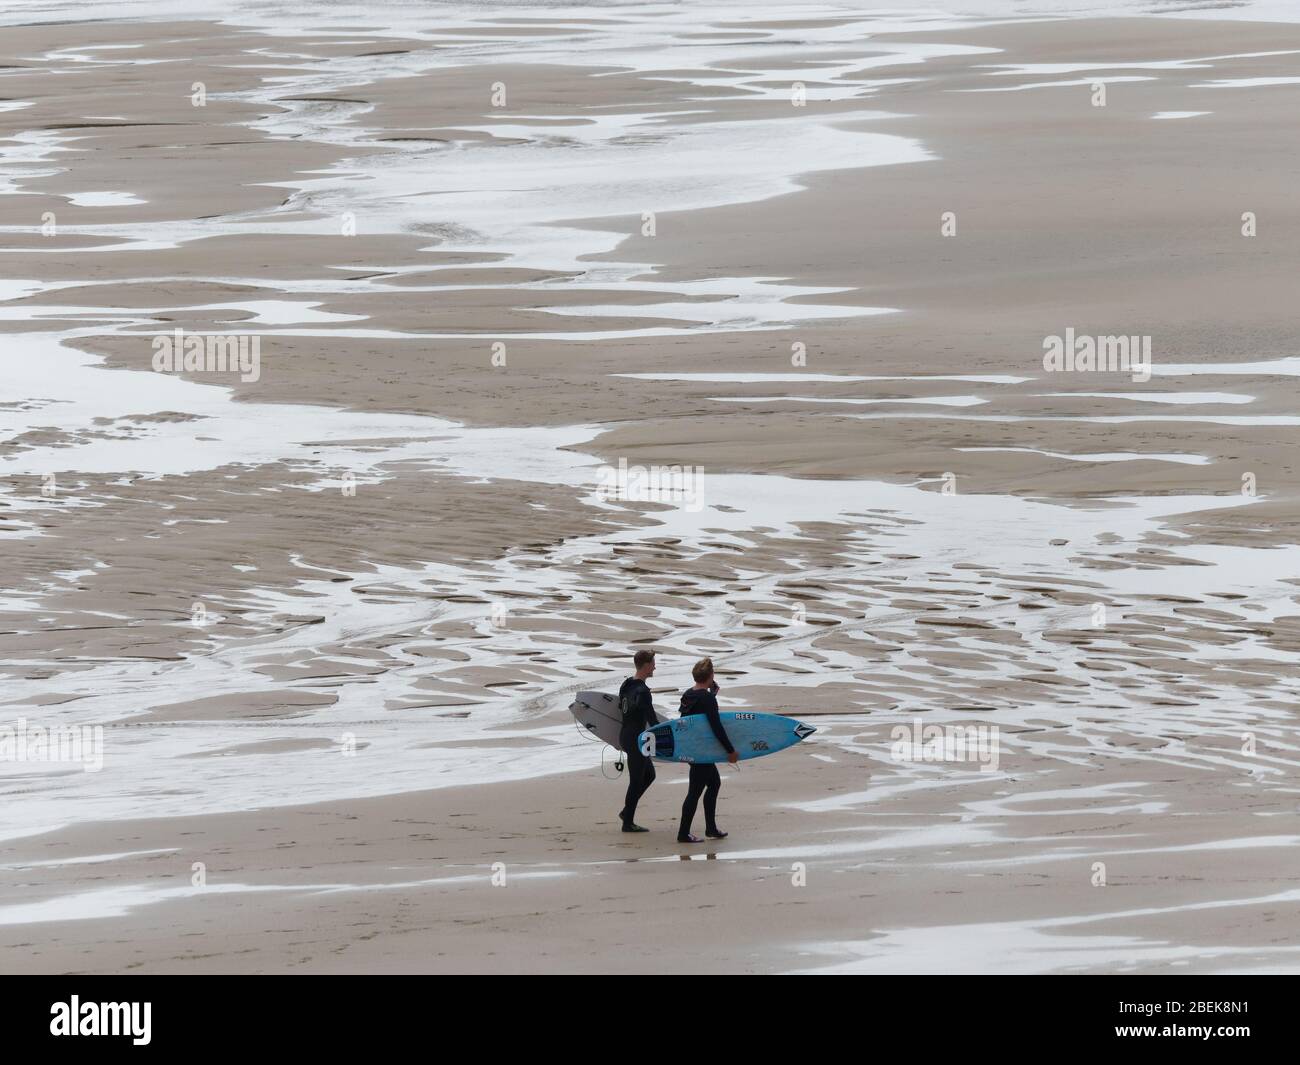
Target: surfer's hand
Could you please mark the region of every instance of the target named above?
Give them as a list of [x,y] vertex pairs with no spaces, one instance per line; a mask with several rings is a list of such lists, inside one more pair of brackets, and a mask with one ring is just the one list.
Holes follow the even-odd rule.
[[729,752],[727,757],[728,763],[734,765],[739,761],[737,752],[733,750],[734,751]]

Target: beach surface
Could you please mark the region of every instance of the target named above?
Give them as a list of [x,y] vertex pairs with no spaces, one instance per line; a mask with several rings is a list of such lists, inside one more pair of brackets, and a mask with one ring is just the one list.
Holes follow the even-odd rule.
[[[1296,174],[1300,28],[1270,3],[1228,12],[1010,5],[981,5],[444,6],[261,15],[253,4],[202,16],[146,3],[87,9],[77,22],[51,2],[0,37],[0,704],[0,955],[8,972],[1300,972],[1296,654],[1300,649],[1300,365],[1291,292],[1300,262]],[[615,690],[643,647],[657,650],[656,707],[671,716],[696,658],[714,656],[725,708],[790,714],[819,728],[804,744],[723,772],[721,843],[675,843],[685,767],[663,765],[637,816],[650,834],[618,832],[624,777],[566,710],[576,690]],[[1129,337],[1149,367],[1050,369],[1046,340]],[[95,765],[15,757],[3,740],[34,729],[83,729],[100,744]],[[233,370],[158,366],[178,330],[258,354]],[[980,731],[980,752],[929,757],[923,728]]]

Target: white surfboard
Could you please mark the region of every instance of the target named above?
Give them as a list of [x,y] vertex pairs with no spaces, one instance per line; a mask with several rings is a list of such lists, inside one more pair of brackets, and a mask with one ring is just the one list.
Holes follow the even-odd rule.
[[576,694],[569,710],[582,727],[616,750],[621,750],[619,737],[622,725],[622,719],[617,697],[606,693],[594,691],[583,691]]

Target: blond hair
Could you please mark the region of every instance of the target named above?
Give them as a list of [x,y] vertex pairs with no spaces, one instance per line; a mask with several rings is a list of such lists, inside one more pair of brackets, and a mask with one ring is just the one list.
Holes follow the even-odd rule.
[[692,668],[692,676],[696,683],[702,683],[710,679],[714,673],[714,667],[711,658],[707,657],[698,661]]

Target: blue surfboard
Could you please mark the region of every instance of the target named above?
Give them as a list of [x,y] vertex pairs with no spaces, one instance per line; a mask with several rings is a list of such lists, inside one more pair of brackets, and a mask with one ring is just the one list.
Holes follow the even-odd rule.
[[[663,722],[641,733],[638,739],[640,749],[660,761],[695,763],[727,762],[727,753],[714,735],[705,714],[699,713]],[[790,747],[816,732],[815,728],[792,718],[773,714],[725,711],[718,714],[724,729],[741,760],[756,758]]]

